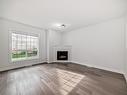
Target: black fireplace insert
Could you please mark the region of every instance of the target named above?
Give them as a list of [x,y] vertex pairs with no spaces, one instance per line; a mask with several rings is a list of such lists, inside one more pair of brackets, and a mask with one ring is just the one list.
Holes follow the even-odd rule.
[[68,60],[68,51],[57,51],[57,60]]

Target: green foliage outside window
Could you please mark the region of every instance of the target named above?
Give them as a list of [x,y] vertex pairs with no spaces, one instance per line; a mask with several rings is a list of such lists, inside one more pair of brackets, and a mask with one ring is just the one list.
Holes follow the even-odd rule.
[[37,49],[32,49],[34,50],[22,50],[12,51],[12,60],[16,60],[17,58],[17,60],[21,58],[24,58],[37,56],[37,52],[38,54]]

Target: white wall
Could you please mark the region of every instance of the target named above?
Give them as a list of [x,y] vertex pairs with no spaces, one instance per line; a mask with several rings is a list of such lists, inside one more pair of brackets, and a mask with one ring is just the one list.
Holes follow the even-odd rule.
[[[44,31],[41,29],[36,28],[31,26],[19,23],[5,19],[0,18],[0,70],[2,70],[18,67],[28,65],[37,63],[41,63],[46,61],[46,52],[45,41],[46,43],[45,39],[47,38],[45,38],[46,34],[45,36],[45,31]],[[40,34],[40,46],[39,44],[40,48],[39,46],[40,50],[40,54],[39,59],[29,61],[28,59],[28,61],[24,61],[15,63],[14,64],[9,61],[9,29],[13,29],[19,31],[27,32],[28,33],[35,33]]]
[[125,72],[126,82],[127,80],[127,17],[126,15],[125,22],[125,29],[126,39],[125,39],[126,41],[125,45],[126,43],[125,47],[126,46],[125,50],[126,48],[126,59],[125,68]]
[[[49,30],[44,30],[40,28],[35,27],[28,25],[17,22],[10,20],[2,18],[0,18],[0,45],[1,43],[0,48],[0,71],[1,71],[14,68],[25,66],[33,64],[45,62],[50,62],[48,63],[52,62],[54,57],[53,56],[53,47],[56,46],[60,46],[61,44],[61,32],[57,31]],[[33,60],[22,61],[16,62],[13,64],[9,59],[10,55],[9,57],[9,32],[10,34],[9,30],[15,30],[28,33],[36,33],[40,35],[40,46],[39,44],[40,51],[39,49],[40,53],[39,59]]]
[[61,40],[62,35],[61,32],[52,30],[48,30],[47,33],[47,59],[48,63],[53,62],[54,58],[53,49],[54,46],[60,46],[61,44],[61,42],[62,38]]
[[124,73],[124,19],[122,18],[118,18],[120,19],[116,19],[105,22],[98,24],[90,26],[77,30],[69,32],[65,32],[63,35],[63,41],[64,45],[72,45],[72,61],[78,63],[85,65],[91,66],[108,70],[116,72]]
[[[127,64],[125,65],[124,62],[124,36],[125,27],[124,23],[124,19],[122,18],[109,21],[94,25],[86,27],[83,28],[78,30],[62,33],[58,31],[55,31],[51,30],[45,31],[42,29],[37,28],[27,25],[4,19],[0,19],[0,71],[3,70],[32,64],[46,62],[46,61],[51,62],[53,61],[53,47],[56,46],[71,45],[72,47],[72,53],[71,60],[74,62],[79,63],[85,65],[96,67],[104,69],[122,73],[124,72],[124,64],[125,66],[126,77],[127,75]],[[36,60],[26,61],[19,62],[14,64],[10,63],[9,58],[9,37],[8,39],[9,33],[8,29],[15,29],[19,31],[22,31],[30,33],[36,33],[40,34],[40,58]],[[126,22],[126,29],[127,27],[127,20]],[[126,31],[127,33],[127,28]],[[126,41],[127,43],[127,38]],[[127,44],[126,47],[127,49]]]

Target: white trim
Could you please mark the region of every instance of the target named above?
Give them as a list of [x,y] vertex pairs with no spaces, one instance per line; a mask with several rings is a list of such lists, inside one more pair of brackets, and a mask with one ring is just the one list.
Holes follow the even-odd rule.
[[101,69],[109,71],[118,73],[123,74],[125,73],[122,71],[121,71],[114,69],[109,68],[100,66],[87,64],[86,63],[82,63],[73,61],[70,62],[73,63],[84,65],[90,67],[98,68]]
[[[33,57],[35,56],[31,57],[27,57],[15,60],[12,61],[11,59],[11,61],[12,63],[25,61],[35,60],[39,59],[39,58],[38,54],[37,56]],[[26,59],[25,60],[25,58],[26,58]]]
[[23,25],[29,27],[38,29],[42,30],[46,30],[45,29],[37,26],[35,26],[21,22],[14,20],[3,17],[0,17],[1,20],[3,20],[15,23]]
[[[45,29],[40,27],[28,24],[18,21],[4,17],[1,16],[0,19],[12,22],[24,25],[30,27],[38,29],[45,30]],[[121,18],[122,18],[126,15],[122,15],[122,16],[117,17],[104,20],[100,21],[99,22],[86,25],[84,27],[80,27],[77,29],[75,29],[75,31],[85,27],[87,27],[99,24],[107,22],[113,20]],[[72,31],[74,30],[69,30]],[[62,33],[64,33],[63,31]]]
[[[22,64],[10,64],[6,66],[0,67],[0,71],[4,71],[14,69],[24,67],[31,66],[37,64],[41,64],[39,63],[38,63],[32,62],[34,63],[24,64],[26,63]],[[44,60],[42,63],[41,61],[42,64],[46,62]]]
[[19,29],[9,28],[8,32],[9,30],[11,34],[12,33],[24,35],[32,36],[39,37],[41,35],[38,33],[33,32],[29,33],[29,31],[25,31],[21,29]]
[[68,62],[72,62],[68,60],[66,61],[62,60],[64,61],[61,60],[59,61],[53,61],[49,63],[56,62],[63,62],[61,63]]
[[[9,63],[13,63],[25,61],[36,59],[39,59],[40,57],[40,51],[39,53],[40,47],[40,34],[38,33],[33,33],[29,34],[26,32],[22,31],[22,32],[17,30],[11,29],[7,30],[9,31],[8,40],[9,40],[9,44],[8,47],[9,45],[8,50],[8,55]],[[36,57],[31,57],[26,59],[14,61],[13,62],[11,58],[13,58],[11,56],[12,52],[11,48],[12,46],[11,42],[12,44],[12,38],[11,40],[12,36],[12,33],[22,34],[20,35],[24,34],[23,35],[33,36],[37,36],[38,38],[38,53]]]
[[126,80],[126,84],[127,82],[127,75],[124,75]]
[[124,72],[124,77],[127,84],[127,74],[125,73]]
[[[71,62],[71,61],[72,57],[71,59],[72,55],[72,46],[70,45],[65,45],[63,46],[53,46],[53,61],[51,62]],[[68,51],[68,60],[64,61],[66,60],[57,60],[57,51]]]

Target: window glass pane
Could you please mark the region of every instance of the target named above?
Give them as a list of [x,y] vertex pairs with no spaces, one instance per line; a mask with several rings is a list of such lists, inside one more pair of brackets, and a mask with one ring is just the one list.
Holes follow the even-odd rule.
[[26,59],[29,57],[34,57],[38,55],[38,37],[31,36],[27,35],[18,34],[14,33],[12,33],[12,60],[16,60],[19,59],[17,60],[21,59],[19,60]]
[[22,50],[26,50],[26,45],[27,41],[26,43],[27,38],[26,40],[27,36],[25,35],[20,36],[22,37],[22,42],[21,40],[22,45],[21,49],[22,47]]
[[26,43],[28,43],[27,47],[28,45],[27,56],[29,57],[33,56],[37,56],[38,52],[38,44],[36,40],[37,40],[37,37],[30,36],[28,42]]

